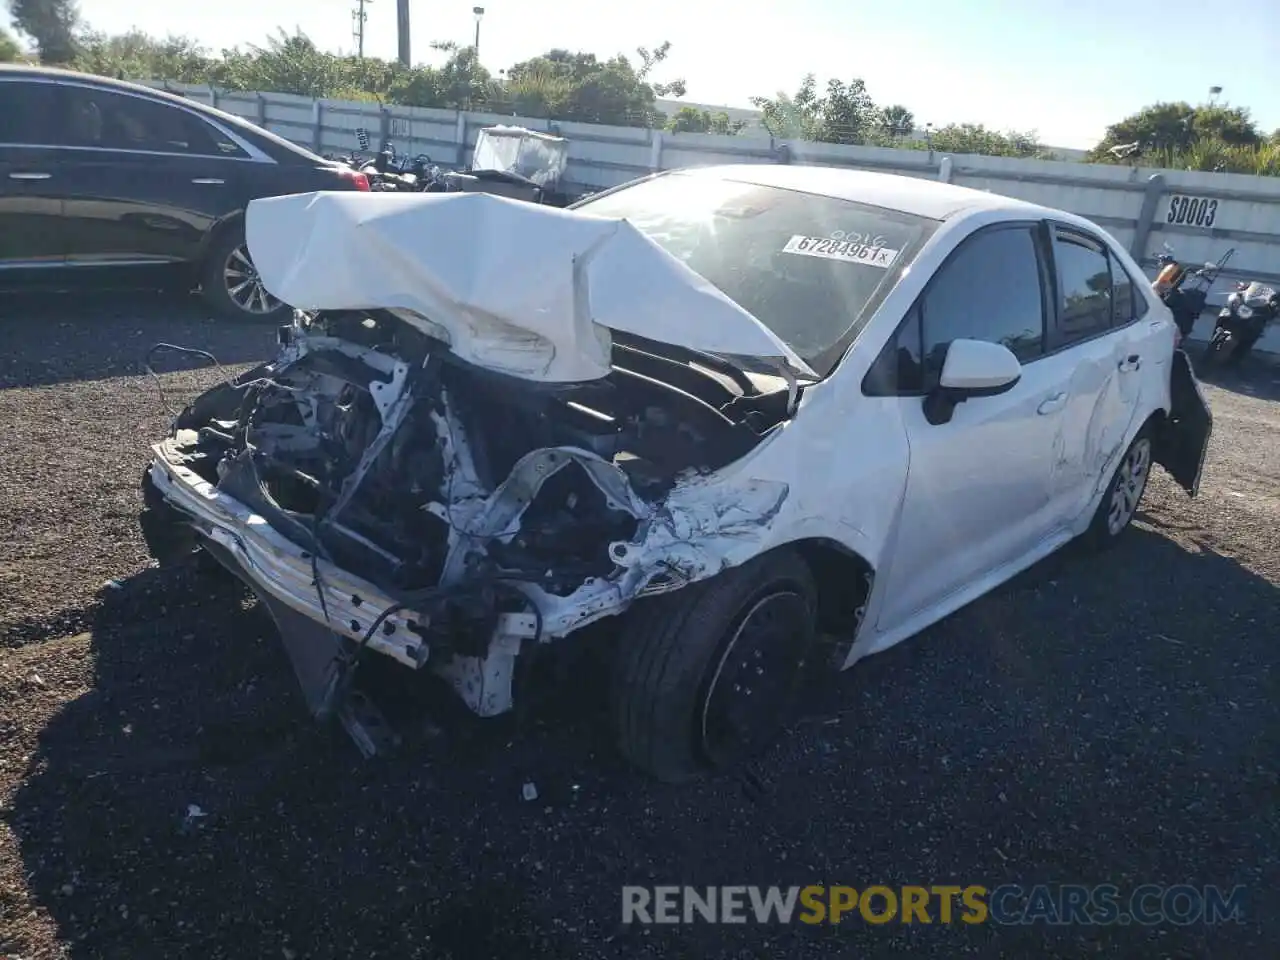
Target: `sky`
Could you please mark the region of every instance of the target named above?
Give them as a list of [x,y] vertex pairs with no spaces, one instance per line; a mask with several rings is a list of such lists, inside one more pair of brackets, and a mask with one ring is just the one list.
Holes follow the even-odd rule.
[[[970,121],[1003,130],[1036,131],[1048,145],[1088,149],[1100,139],[1108,125],[1159,99],[1204,102],[1210,86],[1222,86],[1220,102],[1249,107],[1264,134],[1280,127],[1280,2],[1276,0],[971,0],[886,0],[878,4],[833,0],[482,0],[486,11],[481,26],[480,59],[493,72],[556,47],[608,56],[671,41],[670,55],[653,79],[685,78],[688,101],[749,108],[751,97],[794,91],[807,72],[820,80],[862,78],[877,104],[902,103],[914,112],[918,126]],[[274,29],[301,30],[326,50],[352,52],[352,0],[215,0],[149,5],[121,0],[79,0],[82,17],[95,29],[116,33],[137,26],[153,34],[189,35],[211,50],[262,42]],[[434,40],[473,41],[473,0],[411,0],[414,61],[439,62],[427,45]],[[396,57],[395,0],[368,0],[365,55]]]

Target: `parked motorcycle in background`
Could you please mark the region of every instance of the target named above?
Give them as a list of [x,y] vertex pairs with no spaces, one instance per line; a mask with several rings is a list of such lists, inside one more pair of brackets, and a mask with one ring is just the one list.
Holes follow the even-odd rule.
[[1163,252],[1156,257],[1157,266],[1161,269],[1151,287],[1173,314],[1181,339],[1189,337],[1196,322],[1204,310],[1210,289],[1220,273],[1235,252],[1234,248],[1228,249],[1216,263],[1207,263],[1192,272],[1177,260],[1171,248],[1166,244]]
[[369,180],[371,192],[446,192],[449,188],[440,169],[425,153],[411,159],[406,156],[398,155],[392,142],[388,140],[383,141],[377,154],[371,158],[360,155],[369,151],[370,139],[367,130],[359,128],[355,131],[360,150],[344,156],[329,157],[367,175]]
[[1204,369],[1217,364],[1236,364],[1245,358],[1265,331],[1268,324],[1280,316],[1280,295],[1274,288],[1257,282],[1247,283],[1238,283],[1220,312],[1210,339],[1202,355],[1201,364]]

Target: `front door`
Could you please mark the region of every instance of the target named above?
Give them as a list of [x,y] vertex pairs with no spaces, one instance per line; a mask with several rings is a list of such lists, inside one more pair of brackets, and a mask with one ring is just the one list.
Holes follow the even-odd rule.
[[55,165],[56,154],[50,147],[54,133],[58,87],[51,83],[0,77],[0,269],[58,267],[64,261],[63,207]]
[[244,206],[235,143],[221,143],[215,128],[182,107],[137,95],[80,84],[65,85],[65,147],[61,152],[59,175],[64,184],[68,264],[73,265],[145,264],[195,260],[212,225]]
[[918,348],[900,330],[897,349],[919,353],[920,391],[926,394],[937,382],[948,344],[960,338],[997,342],[1009,347],[1024,365],[1020,381],[1003,395],[965,400],[957,406],[949,423],[934,425],[927,421],[919,396],[898,400],[910,448],[908,478],[878,627],[890,630],[982,576],[1023,556],[1053,529],[1050,482],[1070,372],[1070,358],[1044,355],[1047,308],[1046,261],[1042,254],[1041,227],[1033,223],[985,229],[963,241],[927,286],[906,324],[919,323]]

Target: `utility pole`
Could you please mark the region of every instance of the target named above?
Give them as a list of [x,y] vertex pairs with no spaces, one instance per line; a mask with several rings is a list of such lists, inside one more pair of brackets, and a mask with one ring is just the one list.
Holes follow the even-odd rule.
[[411,66],[410,28],[409,0],[397,0],[397,20],[398,58],[401,64],[407,67]]
[[364,48],[365,26],[367,20],[366,5],[374,0],[357,0],[357,8],[352,11],[353,23],[353,36],[357,43],[358,57],[364,59]]

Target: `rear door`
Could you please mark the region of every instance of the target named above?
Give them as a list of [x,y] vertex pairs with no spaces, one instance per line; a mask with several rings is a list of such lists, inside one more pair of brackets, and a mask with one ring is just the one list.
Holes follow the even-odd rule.
[[63,207],[55,165],[56,153],[52,148],[56,124],[58,89],[57,85],[28,78],[0,78],[0,269],[58,267],[64,262],[63,224],[62,219]]
[[197,260],[201,254],[206,235],[217,222],[246,205],[240,170],[249,158],[241,142],[224,135],[194,111],[140,94],[69,82],[64,86],[63,143],[58,171],[67,225],[66,252],[69,265],[136,265]]
[[1132,282],[1100,236],[1059,222],[1051,224],[1056,304],[1050,332],[1050,350],[1073,358],[1060,447],[1051,480],[1055,511],[1064,523],[1069,523],[1088,507],[1100,484],[1106,485],[1142,408],[1143,367],[1166,362],[1148,347],[1144,320],[1135,318]]

